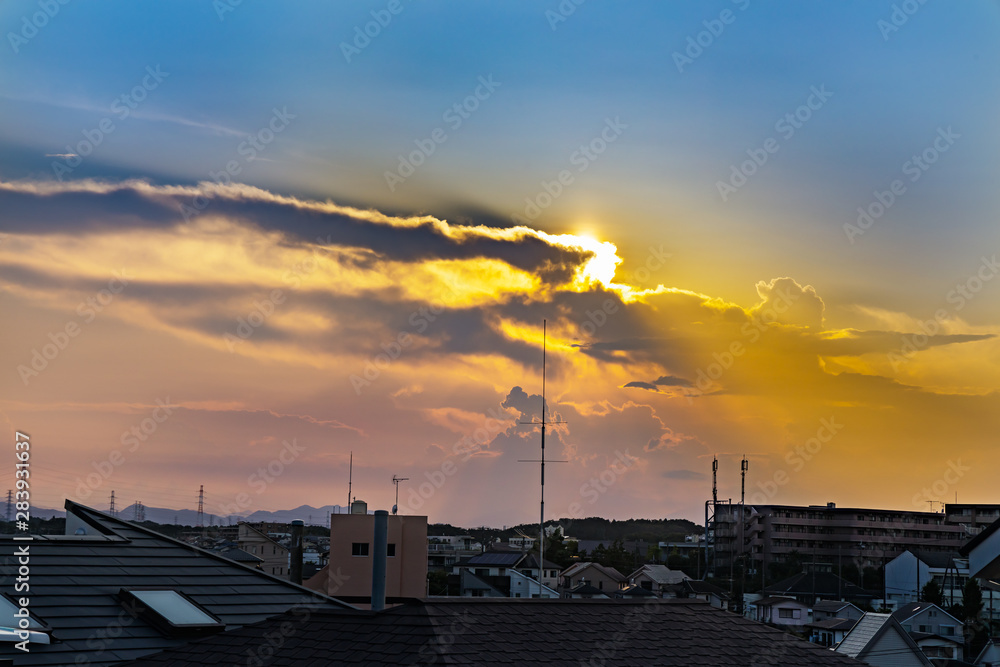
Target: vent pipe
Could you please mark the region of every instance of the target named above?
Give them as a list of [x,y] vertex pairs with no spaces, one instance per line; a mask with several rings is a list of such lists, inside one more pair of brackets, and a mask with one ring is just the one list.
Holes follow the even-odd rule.
[[385,608],[386,588],[387,542],[388,511],[384,510],[375,510],[374,515],[374,551],[372,579],[371,610],[380,611]]
[[296,519],[291,522],[290,568],[289,575],[292,583],[301,585],[302,581],[303,559],[303,537],[304,521]]

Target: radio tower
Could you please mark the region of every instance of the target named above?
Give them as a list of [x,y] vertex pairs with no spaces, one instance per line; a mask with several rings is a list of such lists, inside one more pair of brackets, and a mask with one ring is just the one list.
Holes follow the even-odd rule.
[[198,505],[197,515],[198,523],[197,522],[198,527],[204,527],[204,487],[202,484],[200,487]]
[[[545,567],[544,561],[545,545],[544,510],[545,460],[545,442],[546,426],[553,424],[562,424],[567,422],[561,420],[549,421],[546,418],[547,411],[545,382],[546,378],[547,323],[543,318],[543,354],[542,377],[541,416],[539,421],[519,422],[519,424],[537,424],[541,426],[541,452],[539,460],[517,460],[521,462],[540,463],[540,491],[539,556],[539,598],[543,597],[543,587]],[[558,463],[567,461],[550,459],[549,463]]]
[[110,503],[109,512],[111,516],[117,516],[116,506],[115,499],[115,493],[112,489],[110,497]]

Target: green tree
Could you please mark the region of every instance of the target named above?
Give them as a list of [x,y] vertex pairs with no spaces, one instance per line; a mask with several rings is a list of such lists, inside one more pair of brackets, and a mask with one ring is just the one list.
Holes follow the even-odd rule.
[[932,578],[923,588],[921,593],[923,601],[941,606],[943,605],[943,598],[942,591],[937,581]]
[[962,609],[962,619],[968,624],[974,623],[978,620],[983,608],[983,604],[982,593],[977,579],[970,577],[963,588]]

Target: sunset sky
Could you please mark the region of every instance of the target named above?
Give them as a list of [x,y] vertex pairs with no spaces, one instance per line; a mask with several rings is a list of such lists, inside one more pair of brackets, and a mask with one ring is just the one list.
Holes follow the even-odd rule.
[[165,3],[35,1],[0,4],[0,421],[9,449],[0,492],[14,486],[14,431],[31,434],[32,502],[60,509],[65,497],[105,510],[113,489],[119,504],[195,509],[200,484],[212,514],[346,503],[349,453],[354,452],[354,494],[375,509],[393,505],[393,475],[401,476],[400,511],[465,526],[527,523],[538,519],[538,468],[538,429],[516,423],[541,416],[542,320],[547,320],[549,419],[547,457],[567,461],[547,467],[546,515],[703,519],[713,456],[719,456],[719,497],[739,499],[739,459],[748,457],[747,498],[753,502],[928,509],[935,501],[995,502],[1000,424],[1000,190],[996,186],[1000,148],[1000,6],[995,2],[571,2]]

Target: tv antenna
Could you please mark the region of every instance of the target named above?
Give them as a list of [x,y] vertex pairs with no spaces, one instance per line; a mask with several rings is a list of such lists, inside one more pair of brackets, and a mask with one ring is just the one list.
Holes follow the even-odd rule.
[[347,507],[349,512],[351,511],[352,493],[352,487],[353,465],[353,451],[350,452],[349,475],[349,485],[348,500]]
[[[545,474],[545,440],[546,426],[550,424],[561,424],[566,422],[561,420],[553,421],[546,421],[546,402],[545,398],[546,380],[546,357],[547,323],[543,318],[543,361],[542,384],[542,405],[540,421],[519,422],[519,424],[537,424],[541,426],[541,456],[539,460],[518,460],[518,462],[540,463],[540,527],[539,544],[540,548],[539,563],[539,599],[543,594],[545,534],[544,523],[544,496]],[[551,460],[550,463],[561,462],[568,462],[564,460]]]
[[395,503],[392,508],[392,514],[396,515],[398,511],[398,497],[399,483],[402,481],[406,481],[410,478],[400,478],[394,475],[392,481],[395,486]]

